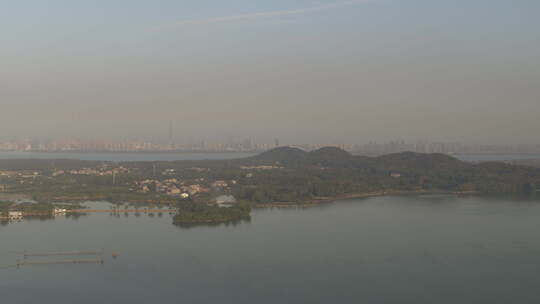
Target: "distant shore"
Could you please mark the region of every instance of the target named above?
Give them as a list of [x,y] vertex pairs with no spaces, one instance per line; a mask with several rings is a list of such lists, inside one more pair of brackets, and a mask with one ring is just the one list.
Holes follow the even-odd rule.
[[[218,154],[222,153],[235,154],[235,153],[242,154],[257,154],[267,151],[265,150],[248,150],[244,151],[230,150],[189,150],[180,149],[176,150],[30,150],[26,151],[12,150],[0,150],[0,153],[10,153],[33,154],[41,153],[50,154],[60,154],[64,153],[69,154],[142,154],[182,154],[205,153],[210,154],[214,153]],[[507,153],[495,152],[473,152],[469,153],[442,153],[451,156],[480,156],[484,155],[489,156],[496,156],[500,155],[511,156],[516,156],[520,155],[527,156],[538,156],[540,159],[540,152],[511,152]],[[364,153],[350,152],[355,156],[360,156],[377,157],[383,155],[387,155],[387,153],[378,153],[374,154],[370,153]]]
[[279,202],[256,204],[254,208],[291,208],[300,207],[298,208],[316,206],[344,200],[388,196],[424,195],[434,194],[457,195],[481,195],[481,193],[477,191],[460,191],[456,192],[450,191],[416,190],[412,191],[385,191],[364,193],[340,195],[339,196],[319,198],[308,202],[299,203],[291,202]]
[[4,150],[0,152],[1,153],[10,153],[33,154],[43,153],[46,154],[186,154],[203,153],[210,154],[212,153],[221,154],[225,153],[230,154],[254,154],[263,152],[265,151],[242,151],[220,150],[165,150],[167,151],[159,150],[131,151],[119,151],[97,150],[66,150],[44,151],[40,150],[22,151],[8,151]]

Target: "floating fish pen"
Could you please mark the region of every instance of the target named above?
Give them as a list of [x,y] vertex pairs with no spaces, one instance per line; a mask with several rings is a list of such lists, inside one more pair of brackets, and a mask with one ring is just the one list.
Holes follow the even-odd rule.
[[17,267],[25,266],[30,265],[42,265],[63,264],[103,264],[105,259],[101,258],[97,258],[95,259],[78,259],[62,260],[40,261],[30,261],[26,260],[17,262]]
[[[71,264],[104,264],[105,261],[104,256],[104,250],[100,251],[76,251],[56,252],[34,253],[30,253],[26,251],[18,254],[22,257],[22,259],[18,259],[16,264],[17,268],[24,266],[37,265]],[[40,257],[44,258],[51,257],[66,257],[68,258],[55,260],[56,259],[46,259],[34,260],[31,258],[35,258]],[[117,257],[119,253],[113,253],[113,258]]]
[[25,257],[38,257],[59,256],[83,256],[100,255],[102,256],[104,252],[102,251],[74,251],[70,252],[61,252],[41,253],[30,253],[24,252],[22,255]]

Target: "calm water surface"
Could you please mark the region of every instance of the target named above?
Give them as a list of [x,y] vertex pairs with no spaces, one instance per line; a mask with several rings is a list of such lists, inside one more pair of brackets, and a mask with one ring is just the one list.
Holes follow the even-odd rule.
[[247,157],[255,155],[254,153],[242,153],[238,152],[224,153],[206,153],[202,152],[186,153],[63,153],[23,152],[0,152],[0,159],[69,159],[118,162],[125,161],[164,161],[187,160],[214,160],[231,159]]
[[461,160],[466,161],[476,162],[485,161],[502,161],[521,160],[540,159],[540,154],[458,154],[454,155],[451,155]]
[[226,226],[183,229],[173,226],[169,215],[153,218],[146,216],[113,217],[107,214],[85,216],[77,220],[62,218],[46,221],[28,221],[0,227],[0,265],[14,265],[17,256],[11,252],[24,250],[39,251],[103,249],[120,253],[120,257],[114,261],[108,254],[105,264],[26,266],[19,269],[8,268],[0,269],[0,292],[3,303],[222,303],[539,303],[540,267],[540,202],[509,199],[459,198],[448,196],[426,196],[422,197],[390,197],[346,201],[307,209],[255,210],[250,223]]
[[[256,153],[242,153],[238,152],[222,153],[195,152],[193,153],[92,153],[57,153],[29,152],[0,152],[0,159],[73,159],[86,160],[109,161],[121,162],[122,161],[164,161],[187,160],[210,160],[231,159],[248,157],[256,155]],[[518,160],[525,159],[540,159],[540,154],[457,154],[453,156],[464,161],[473,161],[471,162],[486,161]]]

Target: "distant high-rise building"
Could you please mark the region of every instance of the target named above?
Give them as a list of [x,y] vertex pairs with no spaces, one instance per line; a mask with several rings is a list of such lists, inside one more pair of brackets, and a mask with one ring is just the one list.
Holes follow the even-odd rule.
[[280,139],[276,138],[275,137],[274,142],[275,147],[279,147],[279,140]]
[[250,139],[245,139],[242,145],[243,150],[250,151],[248,150],[252,150],[252,145],[253,147],[252,140]]
[[172,121],[169,122],[169,126],[168,143],[170,148],[172,149],[173,147],[173,128]]

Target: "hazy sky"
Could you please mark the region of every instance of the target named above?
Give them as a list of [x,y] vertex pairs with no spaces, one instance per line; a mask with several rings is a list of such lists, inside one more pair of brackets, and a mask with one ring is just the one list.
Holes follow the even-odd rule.
[[179,141],[201,137],[209,140],[231,136],[268,140],[278,136],[283,142],[365,142],[370,140],[413,139],[453,140],[502,143],[539,142],[540,110],[540,0],[374,0],[368,1],[324,0],[108,0],[84,1],[62,0],[0,0],[0,136],[56,137],[61,136],[105,137],[167,137],[168,122],[173,121],[175,138]]

